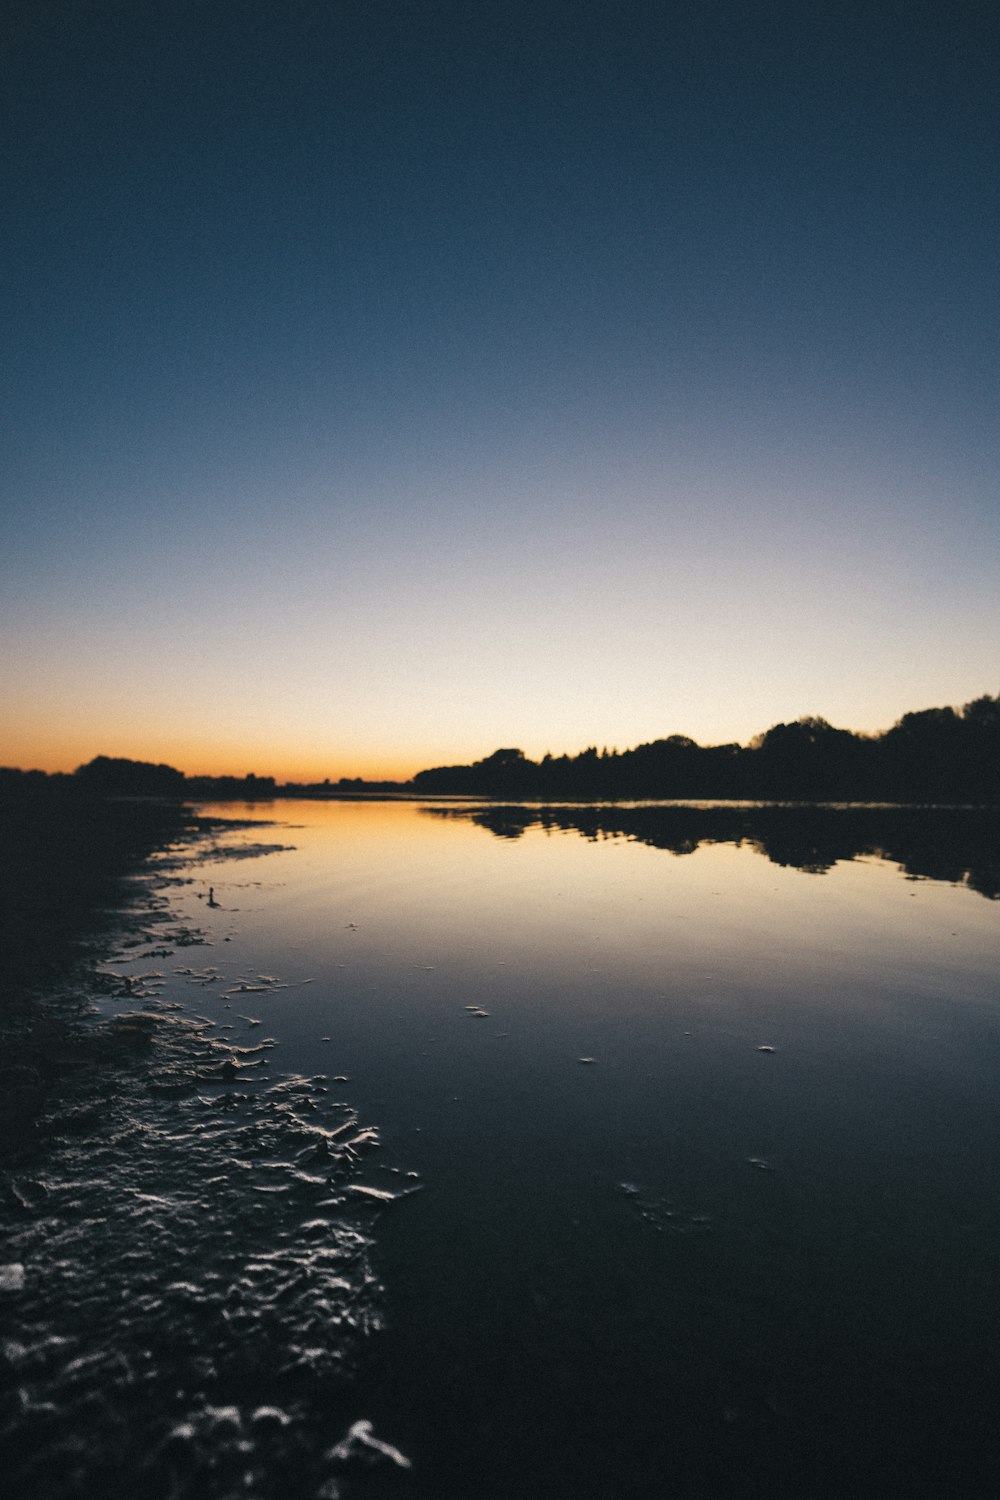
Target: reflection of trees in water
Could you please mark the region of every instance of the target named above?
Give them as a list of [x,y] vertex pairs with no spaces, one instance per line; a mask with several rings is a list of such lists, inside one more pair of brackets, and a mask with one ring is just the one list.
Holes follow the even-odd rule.
[[530,828],[577,832],[589,840],[623,837],[669,851],[677,856],[691,854],[704,843],[730,843],[752,847],[776,864],[822,874],[839,862],[869,855],[897,864],[907,876],[963,884],[991,899],[1000,899],[1000,809],[925,807],[844,807],[805,805],[725,806],[623,805],[571,806],[501,804],[468,808],[426,808],[431,816],[464,818],[505,839],[516,839]]

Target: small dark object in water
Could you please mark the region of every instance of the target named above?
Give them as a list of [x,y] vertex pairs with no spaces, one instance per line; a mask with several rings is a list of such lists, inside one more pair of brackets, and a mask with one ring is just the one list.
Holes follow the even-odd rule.
[[210,908],[216,908],[219,906],[214,897],[214,887],[209,887],[208,901],[207,903]]
[[236,1076],[238,1071],[239,1065],[235,1058],[230,1058],[223,1063],[220,1069],[221,1078],[225,1081],[232,1081]]

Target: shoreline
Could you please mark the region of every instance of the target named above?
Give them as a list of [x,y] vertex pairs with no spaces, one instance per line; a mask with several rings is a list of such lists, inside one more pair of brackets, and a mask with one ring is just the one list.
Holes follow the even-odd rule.
[[45,1115],[59,1109],[67,1095],[87,1095],[89,1081],[97,1092],[109,1070],[134,1060],[137,1036],[96,1019],[93,997],[101,988],[99,969],[116,937],[141,925],[144,913],[130,909],[128,885],[159,850],[187,847],[211,828],[231,823],[202,817],[190,803],[151,799],[104,799],[43,788],[0,802],[5,837],[0,845],[0,895],[5,918],[0,963],[0,1172],[12,1170],[46,1149]]
[[[390,1195],[357,1186],[379,1144],[377,1130],[362,1125],[353,1104],[331,1094],[325,1078],[269,1069],[273,1038],[237,1038],[178,994],[163,996],[163,973],[132,973],[174,952],[214,945],[183,897],[202,880],[199,861],[267,854],[287,846],[233,843],[222,836],[266,825],[266,819],[199,817],[189,805],[173,805],[153,818],[119,809],[117,855],[92,872],[101,900],[73,902],[74,934],[37,975],[23,972],[16,1003],[5,990],[0,1030],[5,1103],[0,1120],[0,1287],[9,1335],[0,1351],[0,1450],[5,1470],[24,1500],[76,1500],[86,1494],[131,1495],[137,1480],[152,1499],[229,1493],[229,1478],[277,1500],[288,1481],[297,1493],[354,1495],[354,1470],[370,1461],[405,1471],[409,1461],[372,1434],[356,1407],[355,1372],[383,1321],[381,1283],[371,1261],[374,1221]],[[42,940],[47,909],[23,902],[24,932]],[[56,858],[50,842],[41,836],[33,849]]]

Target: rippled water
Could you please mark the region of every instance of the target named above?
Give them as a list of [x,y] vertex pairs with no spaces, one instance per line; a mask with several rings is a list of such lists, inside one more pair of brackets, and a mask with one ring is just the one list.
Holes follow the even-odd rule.
[[480,1497],[991,1494],[996,1490],[998,1337],[996,1158],[1000,917],[994,820],[982,815],[820,818],[629,810],[444,809],[413,804],[279,804],[266,812],[286,826],[232,832],[188,870],[168,855],[145,922],[106,963],[101,1008],[130,1037],[96,1114],[68,1119],[42,1177],[21,1174],[3,1298],[6,1361],[19,1402],[9,1423],[27,1495],[109,1494],[125,1466],[155,1495]]
[[[236,1041],[224,1023],[171,996],[216,985],[231,996],[281,992],[286,987],[272,975],[251,976],[222,987],[219,968],[171,962],[208,944],[204,931],[177,917],[172,893],[189,882],[167,872],[190,861],[178,854],[157,861],[158,877],[140,881],[115,964],[97,969],[89,981],[118,1012],[96,1036],[108,1072],[69,1077],[59,1111],[48,1123],[49,1149],[6,1184],[10,1225],[0,1275],[4,1314],[2,1434],[7,1494],[49,1500],[82,1495],[223,1496],[339,1495],[352,1492],[351,1473],[377,1464],[405,1469],[406,1457],[382,1441],[353,1409],[351,1385],[360,1349],[383,1322],[381,1288],[371,1263],[370,1210],[404,1196],[417,1185],[380,1164],[377,1131],[362,1127],[337,1078],[283,1074],[269,1065],[275,1039]],[[273,852],[238,836],[206,852],[212,866]]]

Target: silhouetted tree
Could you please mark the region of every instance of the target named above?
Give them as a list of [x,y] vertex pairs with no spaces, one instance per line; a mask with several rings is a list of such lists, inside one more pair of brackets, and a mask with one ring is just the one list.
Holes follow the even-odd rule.
[[182,772],[164,764],[156,764],[123,758],[111,758],[101,755],[77,769],[74,774],[79,784],[92,791],[107,795],[152,796],[178,797],[185,794],[185,778]]
[[469,766],[439,767],[419,772],[412,783],[415,791],[532,800],[761,799],[800,801],[1000,801],[1000,699],[986,696],[966,705],[960,714],[950,707],[909,713],[883,735],[865,735],[834,727],[820,716],[772,726],[744,748],[737,744],[703,747],[684,735],[672,735],[620,753],[590,746],[575,756],[547,754],[536,764],[518,750],[504,748]]

